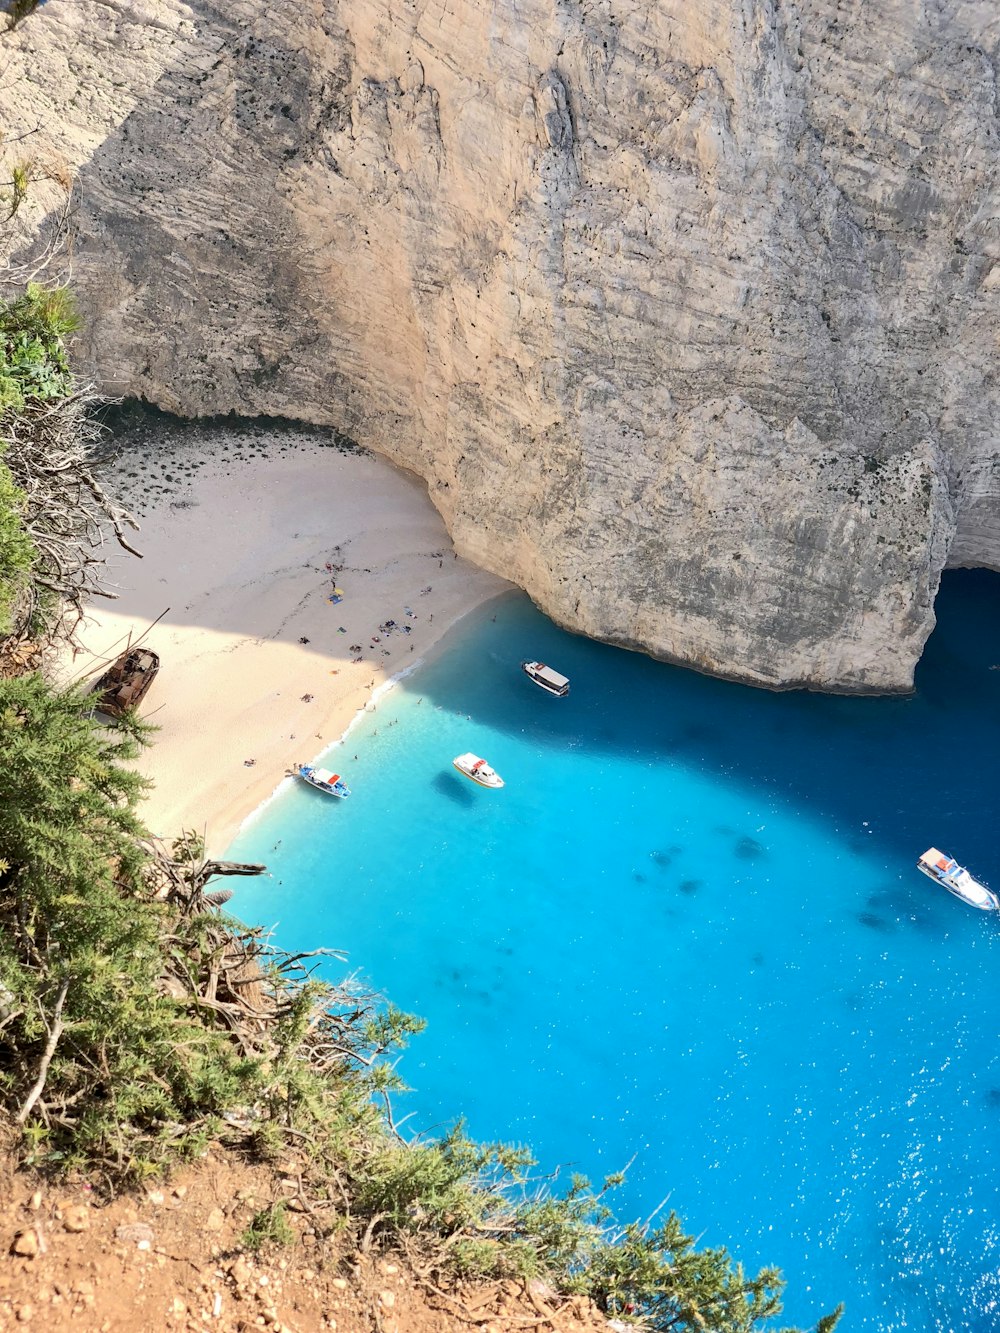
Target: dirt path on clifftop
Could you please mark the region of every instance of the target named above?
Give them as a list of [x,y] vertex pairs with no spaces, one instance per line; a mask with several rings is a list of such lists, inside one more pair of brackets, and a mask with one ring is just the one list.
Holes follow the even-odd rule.
[[[317,1239],[293,1173],[245,1164],[218,1150],[167,1182],[155,1182],[135,1194],[105,1200],[94,1183],[55,1184],[15,1168],[12,1153],[0,1156],[0,1330],[90,1333],[203,1333],[255,1333],[259,1328],[279,1333],[466,1333],[526,1333],[607,1333],[608,1324],[578,1301],[562,1303],[517,1283],[457,1287],[445,1293],[425,1289],[398,1255],[363,1256]],[[293,1237],[285,1244],[265,1246],[255,1255],[240,1243],[255,1214],[281,1199],[290,1201],[286,1216]]]

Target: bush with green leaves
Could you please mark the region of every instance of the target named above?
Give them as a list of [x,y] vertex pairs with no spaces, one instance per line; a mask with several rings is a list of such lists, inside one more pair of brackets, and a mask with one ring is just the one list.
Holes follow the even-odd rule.
[[[561,1292],[584,1295],[608,1315],[637,1321],[650,1330],[700,1330],[704,1333],[752,1333],[780,1314],[784,1282],[778,1269],[766,1268],[749,1277],[723,1248],[697,1249],[674,1212],[657,1226],[618,1225],[606,1199],[624,1181],[621,1174],[609,1176],[598,1191],[583,1177],[575,1177],[565,1195],[531,1185],[529,1174],[534,1163],[527,1151],[500,1144],[479,1144],[467,1139],[460,1125],[438,1142],[410,1145],[387,1143],[365,1163],[364,1173],[355,1183],[358,1212],[399,1233],[441,1236],[440,1263],[469,1278],[543,1277]],[[819,1321],[816,1333],[832,1333],[841,1313],[839,1308]]]
[[82,1163],[102,1160],[122,1171],[190,1142],[209,1114],[240,1096],[236,1051],[161,991],[163,908],[150,900],[143,875],[147,860],[135,804],[147,783],[131,767],[140,741],[134,726],[107,732],[93,723],[86,696],[79,690],[58,691],[36,674],[0,681],[0,1011],[0,1099],[16,1119],[33,1122],[38,1160]]
[[21,515],[24,497],[21,491],[15,486],[9,470],[3,463],[3,445],[0,441],[0,638],[10,633],[14,624],[14,612],[21,594],[29,582],[36,556],[35,549],[22,524]]
[[29,402],[46,403],[67,396],[72,390],[74,381],[65,346],[65,339],[80,326],[70,293],[64,288],[46,288],[37,283],[30,283],[24,293],[13,300],[0,303],[0,420],[4,414],[22,412]]

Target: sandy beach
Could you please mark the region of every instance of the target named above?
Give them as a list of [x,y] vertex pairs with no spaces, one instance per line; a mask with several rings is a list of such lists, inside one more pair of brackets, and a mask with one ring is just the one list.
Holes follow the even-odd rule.
[[191,426],[130,443],[102,480],[136,513],[142,527],[134,540],[143,560],[109,547],[109,583],[120,594],[117,602],[95,602],[81,636],[85,646],[66,673],[86,680],[165,612],[143,641],[161,657],[161,669],[139,711],[160,730],[138,766],[155,784],[142,809],[151,831],[168,838],[186,828],[205,832],[210,852],[221,854],[246,816],[271,795],[294,762],[310,760],[343,733],[381,684],[418,661],[462,615],[511,586],[458,558],[420,480],[362,451],[341,448],[314,432]]

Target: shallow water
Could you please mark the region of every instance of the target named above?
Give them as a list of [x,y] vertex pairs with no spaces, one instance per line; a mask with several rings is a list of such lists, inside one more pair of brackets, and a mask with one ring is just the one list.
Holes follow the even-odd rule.
[[[460,627],[441,656],[399,684],[329,757],[354,788],[347,803],[299,787],[282,795],[244,830],[230,854],[268,861],[274,879],[242,882],[234,906],[246,920],[274,924],[284,947],[334,946],[396,1004],[429,1020],[399,1065],[414,1090],[396,1108],[412,1128],[438,1130],[463,1114],[474,1137],[530,1143],[544,1168],[571,1167],[595,1178],[633,1162],[616,1205],[621,1217],[647,1216],[665,1196],[704,1244],[725,1244],[747,1267],[777,1263],[788,1280],[786,1319],[805,1323],[845,1299],[845,1330],[985,1331],[1000,1324],[1000,1063],[998,1043],[1000,920],[961,905],[914,870],[915,857],[932,842],[1000,885],[997,804],[1000,767],[1000,579],[967,572],[947,575],[914,698],[882,700],[767,694],[676,669],[562,633],[520,597],[505,598]],[[501,793],[479,789],[451,769],[451,757],[469,748],[487,757],[508,783]],[[554,700],[530,684],[517,667],[522,656],[541,657],[572,678],[571,696]]]

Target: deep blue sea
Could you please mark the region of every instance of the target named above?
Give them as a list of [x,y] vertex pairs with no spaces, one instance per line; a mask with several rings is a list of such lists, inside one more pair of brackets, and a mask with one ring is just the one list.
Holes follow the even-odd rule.
[[[947,574],[913,698],[863,699],[768,693],[710,679],[561,632],[519,595],[504,598],[459,625],[438,656],[389,691],[329,758],[354,788],[346,803],[299,786],[276,799],[242,832],[230,853],[268,862],[273,878],[242,882],[233,906],[245,920],[277,926],[276,941],[287,948],[335,947],[349,952],[349,965],[401,1007],[429,1020],[398,1066],[413,1090],[394,1107],[412,1130],[437,1131],[464,1115],[472,1136],[531,1144],[543,1168],[578,1169],[595,1179],[632,1162],[616,1207],[621,1218],[646,1217],[665,1197],[703,1244],[724,1244],[748,1267],[777,1263],[787,1277],[786,1319],[805,1325],[843,1299],[845,1333],[986,1333],[1000,1325],[1000,918],[963,906],[915,870],[915,857],[933,843],[1000,887],[1000,577],[980,571]],[[486,757],[508,784],[499,793],[479,788],[452,770],[452,756],[470,749]],[[568,699],[547,697],[518,670],[523,657],[542,659],[573,679]]]

